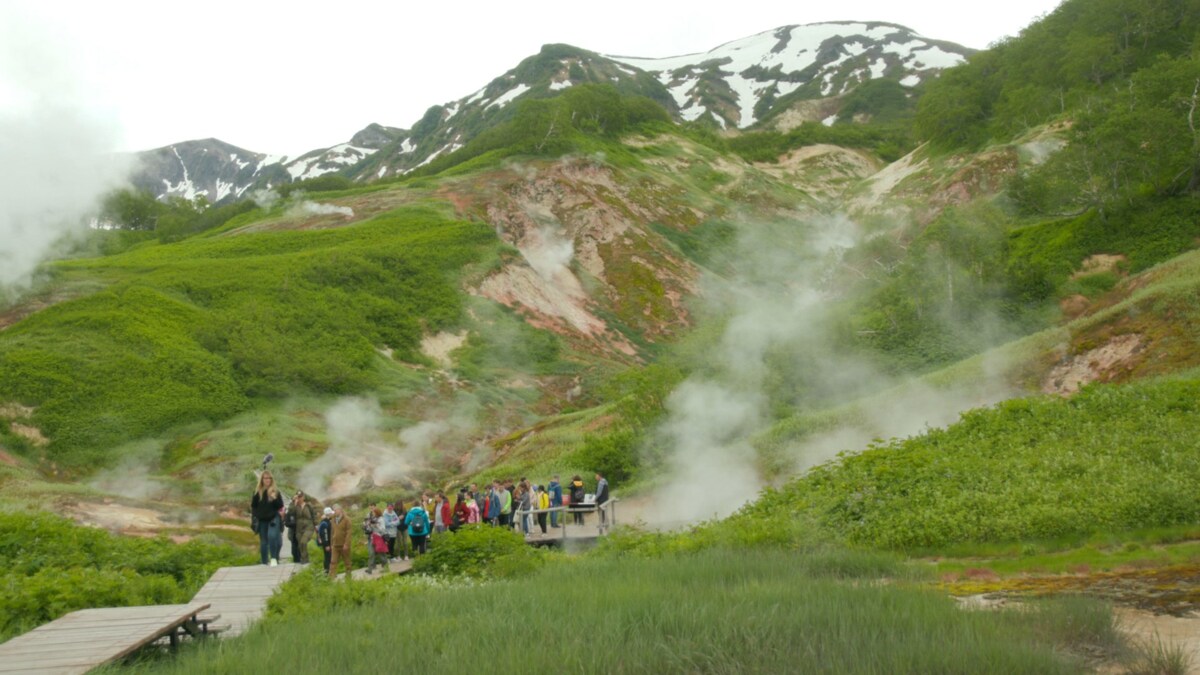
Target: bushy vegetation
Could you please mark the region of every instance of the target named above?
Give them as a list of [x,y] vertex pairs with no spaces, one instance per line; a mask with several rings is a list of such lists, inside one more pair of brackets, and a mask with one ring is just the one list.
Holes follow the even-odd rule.
[[[1020,35],[971,56],[967,65],[947,70],[930,85],[918,105],[917,128],[921,136],[943,145],[956,146],[977,144],[992,138],[1004,139],[1064,113],[1071,115],[1133,93],[1141,98],[1137,85],[1138,72],[1148,75],[1161,67],[1160,58],[1191,60],[1200,18],[1200,7],[1195,0],[1067,0],[1045,17],[1022,30]],[[1145,99],[1152,107],[1168,104],[1169,98]],[[1106,118],[1118,111],[1114,108],[1099,113]],[[1180,110],[1180,122],[1187,112]],[[1126,110],[1136,116],[1140,111]]]
[[916,145],[907,123],[839,124],[828,126],[815,122],[806,122],[788,132],[767,131],[749,132],[724,140],[724,147],[748,161],[761,162],[774,162],[789,151],[800,147],[822,143],[872,150],[886,161],[894,161],[912,150]]
[[400,360],[417,358],[422,331],[445,329],[459,320],[463,301],[453,279],[497,239],[486,226],[448,220],[432,208],[408,207],[351,227],[324,231],[251,233],[235,237],[195,238],[170,245],[142,247],[117,256],[60,263],[61,273],[107,282],[108,290],[47,308],[5,332],[0,340],[0,399],[37,407],[34,420],[53,441],[51,455],[70,464],[95,464],[112,445],[195,420],[219,420],[246,408],[252,400],[297,392],[353,393],[373,385],[379,348],[388,347]]
[[[221,672],[264,660],[286,669],[346,670],[384,658],[397,669],[455,673],[477,667],[481,659],[543,671],[630,672],[788,672],[799,668],[809,672],[1082,672],[1083,665],[1062,650],[1109,649],[1117,640],[1107,608],[1097,603],[1038,603],[1023,611],[961,612],[949,598],[904,586],[875,584],[877,568],[849,576],[850,583],[807,572],[823,565],[806,563],[802,555],[778,552],[751,555],[726,550],[651,560],[602,559],[555,565],[521,580],[477,586],[441,586],[398,580],[351,585],[370,586],[370,591],[339,590],[337,596],[370,595],[363,603],[339,602],[274,617],[235,643],[198,646],[174,660],[142,666],[148,672]],[[396,642],[413,633],[414,620],[422,626],[420,642]]]
[[101,206],[100,219],[122,229],[154,232],[160,242],[178,241],[191,235],[217,228],[236,216],[250,212],[257,207],[252,200],[237,201],[219,206],[210,206],[203,196],[193,201],[178,197],[169,197],[164,200],[157,200],[149,191],[130,189],[121,189],[108,194]]
[[86,608],[187,602],[220,566],[252,564],[253,557],[232,547],[195,539],[179,545],[164,537],[150,539],[118,536],[99,529],[80,526],[52,514],[0,513],[0,563],[5,571],[0,576],[0,642],[72,611]]
[[513,530],[485,525],[466,525],[456,531],[433,535],[428,554],[415,557],[412,570],[416,573],[451,577],[496,578],[526,576],[539,568],[545,561],[545,551],[527,545],[522,535]]
[[485,155],[490,159],[513,155],[559,155],[570,152],[590,152],[604,147],[590,139],[613,139],[624,133],[636,130],[646,125],[669,122],[669,115],[659,104],[643,96],[623,94],[607,83],[572,86],[554,98],[520,100],[515,116],[511,120],[485,130],[457,151],[436,159],[427,165],[413,172],[413,176],[432,175]]
[[726,524],[730,528],[759,519],[799,518],[816,524],[831,536],[859,544],[906,550],[943,547],[958,542],[998,542],[1193,522],[1200,516],[1200,508],[1190,496],[1200,489],[1200,453],[1197,447],[1200,382],[1193,374],[1126,385],[1094,385],[1070,399],[1043,397],[1015,400],[965,414],[959,422],[943,430],[931,430],[918,437],[884,443],[817,468],[779,490],[774,490]]

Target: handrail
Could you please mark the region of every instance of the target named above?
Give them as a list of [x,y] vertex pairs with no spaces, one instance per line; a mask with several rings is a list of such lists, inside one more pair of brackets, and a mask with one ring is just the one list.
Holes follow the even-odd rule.
[[[593,502],[550,507],[546,509],[514,509],[513,516],[530,516],[536,514],[562,512],[574,513],[585,512],[598,512],[602,515],[598,527],[598,534],[604,537],[616,522],[615,505],[619,500],[614,497],[599,505]],[[565,517],[560,523],[562,530],[562,540],[567,540],[567,521]]]

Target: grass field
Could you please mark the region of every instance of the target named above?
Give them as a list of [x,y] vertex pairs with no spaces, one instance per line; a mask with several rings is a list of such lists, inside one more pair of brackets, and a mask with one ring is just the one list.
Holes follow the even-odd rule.
[[911,572],[890,558],[842,551],[778,552],[711,550],[700,554],[659,559],[588,559],[557,563],[522,579],[484,584],[397,579],[359,583],[360,591],[340,585],[323,606],[298,606],[296,611],[273,616],[238,641],[195,646],[173,660],[151,659],[119,672],[256,672],[264,662],[286,672],[357,672],[367,668],[437,673],[464,672],[495,664],[518,664],[536,672],[748,672],[897,673],[1082,673],[1081,650],[1115,653],[1121,649],[1109,611],[1103,604],[1081,600],[1038,603],[1023,611],[963,612],[946,596],[906,584]]

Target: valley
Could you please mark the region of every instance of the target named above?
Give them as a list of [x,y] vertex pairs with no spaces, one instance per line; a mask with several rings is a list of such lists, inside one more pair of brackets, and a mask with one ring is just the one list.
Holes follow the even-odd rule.
[[[1200,197],[1197,190],[1195,2],[1096,4],[1070,0],[1014,38],[979,53],[884,23],[785,26],[685,59],[634,59],[550,44],[476,93],[431,111],[409,130],[372,124],[349,142],[290,165],[213,140],[152,151],[135,188],[109,196],[99,228],[0,305],[0,560],[9,561],[0,639],[86,605],[175,602],[220,565],[244,561],[255,542],[244,507],[267,452],[281,488],[359,512],[366,506],[506,478],[604,474],[629,506],[627,523],[580,556],[533,550],[499,530],[439,535],[414,576],[333,587],[301,572],[274,598],[262,628],[222,649],[197,648],[174,660],[148,657],[113,671],[226,671],[253,652],[302,670],[296,644],[275,638],[298,631],[354,631],[374,611],[413,611],[447,627],[470,620],[471,608],[520,600],[525,612],[580,591],[569,626],[530,625],[565,637],[536,662],[607,671],[780,671],[801,659],[830,672],[1193,672],[1200,545]],[[435,670],[462,669],[477,653],[516,659],[529,656],[488,628],[459,649],[439,636],[430,647]],[[27,530],[79,543],[59,571],[43,566],[51,554]],[[1104,72],[1078,65],[1096,44],[1107,48]],[[323,641],[327,669],[353,658]],[[189,176],[218,176],[211,188],[179,182]],[[88,598],[92,572],[108,586]]]

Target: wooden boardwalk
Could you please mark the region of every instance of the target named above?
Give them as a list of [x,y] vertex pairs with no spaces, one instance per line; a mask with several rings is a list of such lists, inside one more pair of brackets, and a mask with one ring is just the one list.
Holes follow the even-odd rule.
[[[0,675],[11,673],[28,673],[36,675],[71,675],[85,673],[104,664],[118,660],[160,640],[176,644],[180,636],[241,635],[264,614],[268,600],[284,582],[305,566],[289,562],[286,549],[281,564],[273,567],[264,565],[219,568],[189,604],[136,607],[86,609],[74,612],[0,645]],[[544,536],[533,517],[526,541],[533,545],[561,545],[571,542],[593,541],[606,534],[608,528],[600,527],[593,506],[585,525],[574,525],[572,516],[557,506],[564,528],[550,528]],[[388,563],[386,574],[404,574],[411,570],[412,560]],[[361,580],[381,577],[386,573],[381,569],[369,576],[364,568],[352,571],[352,579]],[[615,523],[612,510],[615,500],[601,508],[608,510],[610,524]]]
[[[396,561],[386,564],[387,574],[406,574],[412,569],[413,559]],[[357,569],[352,571],[351,575],[353,580],[363,580],[380,578],[385,574],[383,570],[384,565],[377,565],[375,574],[368,574],[366,568]],[[344,567],[338,578],[340,581],[345,579]]]
[[274,567],[262,565],[219,568],[193,599],[193,603],[204,603],[210,605],[207,615],[213,618],[215,624],[229,627],[219,634],[224,635],[240,635],[265,612],[267,601],[285,581],[304,566],[298,564],[283,563]]
[[174,605],[89,609],[73,612],[0,645],[0,673],[27,673],[37,675],[69,675],[85,673],[101,665],[124,657],[161,638],[169,637],[174,643],[180,630],[195,635],[203,634],[203,628],[196,620],[197,616],[209,608],[207,604],[194,602],[186,605]]

